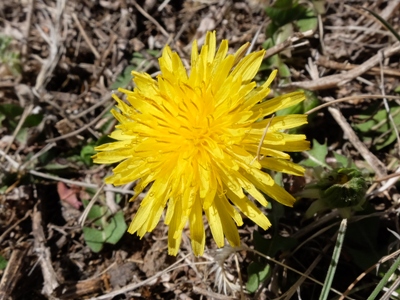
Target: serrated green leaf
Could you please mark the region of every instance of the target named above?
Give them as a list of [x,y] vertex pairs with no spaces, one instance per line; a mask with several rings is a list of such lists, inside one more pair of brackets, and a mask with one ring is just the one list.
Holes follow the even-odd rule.
[[[393,130],[391,122],[389,121],[387,112],[384,108],[376,112],[373,111],[373,107],[361,114],[355,117],[361,122],[353,125],[358,132],[364,142],[368,145],[374,146],[376,150],[380,150],[385,147],[393,143],[396,139],[396,132]],[[390,108],[390,112],[397,127],[400,127],[400,107],[396,106]]]
[[345,167],[351,167],[347,165],[349,165],[349,158],[343,155],[339,154],[335,152],[333,154],[335,158],[338,163],[338,166]]
[[313,148],[310,150],[306,152],[306,153],[308,157],[307,159],[301,161],[300,164],[304,166],[309,167],[326,166],[326,162],[325,162],[328,151],[327,143],[326,142],[323,144],[319,144],[317,140],[313,139]]

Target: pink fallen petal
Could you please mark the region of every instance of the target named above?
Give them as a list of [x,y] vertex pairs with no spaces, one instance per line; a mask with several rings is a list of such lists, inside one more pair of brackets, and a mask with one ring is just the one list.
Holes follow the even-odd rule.
[[62,182],[58,182],[57,185],[57,191],[61,200],[66,202],[76,209],[78,209],[80,208],[82,204],[78,199],[76,195],[77,191],[74,189],[70,189]]

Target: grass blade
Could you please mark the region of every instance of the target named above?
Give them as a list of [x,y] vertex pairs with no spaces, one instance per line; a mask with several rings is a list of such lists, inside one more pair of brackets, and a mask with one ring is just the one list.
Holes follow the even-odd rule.
[[347,219],[343,219],[340,225],[338,234],[337,239],[333,253],[332,258],[322,290],[320,296],[319,300],[326,300],[328,297],[329,293],[333,280],[335,274],[339,259],[347,226]]

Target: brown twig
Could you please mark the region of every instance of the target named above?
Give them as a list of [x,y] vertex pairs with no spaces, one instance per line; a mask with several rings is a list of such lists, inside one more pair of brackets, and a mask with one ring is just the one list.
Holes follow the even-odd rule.
[[193,292],[197,294],[199,294],[206,297],[207,299],[211,299],[226,300],[232,299],[232,297],[224,295],[207,290],[196,286],[193,287]]
[[132,3],[139,12],[156,26],[165,37],[168,38],[170,37],[170,35],[158,22],[143,9],[140,5],[135,2],[137,1],[132,1]]
[[[308,115],[309,115],[321,109],[332,105],[333,104],[348,101],[355,100],[368,99],[372,99],[381,98],[384,96],[380,95],[376,94],[377,95],[356,95],[342,98],[333,100],[326,103],[320,105],[304,113]],[[400,96],[386,96],[386,99],[391,100],[400,100]]]
[[28,44],[29,34],[32,22],[32,13],[34,9],[35,1],[36,0],[30,0],[29,6],[28,7],[28,11],[27,15],[25,28],[24,35],[24,42],[22,46],[21,55],[22,59],[25,61],[27,60],[28,46]]
[[73,12],[72,16],[83,38],[88,45],[91,50],[97,59],[100,59],[101,57],[101,56],[92,43],[85,31],[78,19],[77,15],[74,13]]
[[267,50],[264,56],[264,59],[272,56],[280,52],[285,49],[289,46],[293,44],[295,42],[301,39],[312,36],[314,32],[313,30],[309,30],[305,32],[300,33],[302,32],[297,33],[291,37],[279,44],[272,47]]
[[393,258],[400,254],[400,250],[398,250],[393,253],[386,256],[381,259],[375,264],[359,275],[354,282],[349,285],[347,289],[342,295],[339,299],[339,300],[343,300],[349,293],[359,281],[360,281],[370,272],[375,269],[376,269],[376,267]]
[[341,127],[345,134],[353,145],[355,149],[357,149],[361,155],[368,163],[372,167],[376,174],[380,177],[386,176],[386,169],[383,163],[373,154],[369,151],[365,145],[360,140],[357,136],[354,131],[339,110],[335,108],[327,108],[331,114],[338,124]]
[[122,288],[118,289],[106,294],[101,295],[101,296],[90,298],[90,300],[102,300],[109,299],[117,295],[129,292],[146,285],[160,277],[162,275],[170,271],[180,267],[179,264],[183,261],[185,260],[188,255],[187,255],[182,258],[178,260],[173,264],[164,270],[159,272],[143,281],[138,283],[132,283],[127,285]]
[[348,82],[357,77],[363,74],[379,63],[382,55],[387,58],[399,52],[400,50],[400,43],[398,42],[393,45],[382,50],[381,49],[382,54],[377,54],[372,57],[361,65],[360,65],[345,73],[328,76],[317,79],[316,80],[300,82],[294,82],[282,87],[288,87],[301,88],[314,91],[332,88],[343,85]]
[[46,240],[43,229],[42,224],[42,216],[41,212],[37,208],[37,204],[34,208],[32,219],[32,231],[34,238],[34,249],[38,256],[39,262],[42,272],[44,283],[43,289],[43,293],[48,296],[52,294],[53,292],[59,285],[56,274],[52,266],[50,250],[49,248],[45,246]]
[[98,122],[103,116],[105,114],[114,106],[114,104],[110,104],[104,109],[102,113],[101,113],[95,118],[90,122],[82,127],[76,130],[63,135],[55,138],[47,139],[46,142],[48,143],[57,141],[61,140],[78,135],[81,132],[87,129]]
[[[51,180],[64,182],[64,183],[83,187],[88,188],[98,189],[100,187],[96,184],[83,182],[81,181],[76,181],[67,179],[52,175],[40,172],[34,170],[30,170],[29,173],[32,175]],[[107,188],[103,189],[106,191],[110,191],[118,193],[133,195],[133,191],[119,188],[111,187],[113,188]]]
[[1,280],[0,285],[0,300],[5,300],[10,299],[12,293],[20,277],[24,272],[22,268],[23,266],[24,259],[31,243],[23,242],[15,249],[13,251],[9,260],[6,268]]
[[[322,66],[326,68],[340,70],[351,70],[357,67],[360,65],[356,65],[347,63],[341,63],[334,61],[328,59],[330,58],[323,56],[318,57],[318,58],[315,63],[320,66]],[[394,69],[388,68],[382,68],[382,70],[385,75],[389,75],[393,76],[400,77],[400,71]],[[377,67],[373,67],[366,73],[369,74],[375,75],[380,74],[381,69]]]

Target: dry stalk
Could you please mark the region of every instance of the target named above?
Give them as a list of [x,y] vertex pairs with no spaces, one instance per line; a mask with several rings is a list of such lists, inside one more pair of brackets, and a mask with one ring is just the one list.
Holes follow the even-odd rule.
[[384,164],[372,153],[368,149],[359,139],[354,131],[339,110],[335,108],[327,108],[331,114],[338,124],[342,129],[347,137],[348,137],[354,148],[358,150],[361,155],[368,163],[379,177],[382,177],[386,175],[386,169]]
[[324,77],[320,78],[316,80],[300,82],[294,82],[288,85],[282,87],[301,88],[314,91],[332,88],[343,85],[352,80],[358,77],[366,72],[378,64],[380,60],[382,55],[387,58],[395,54],[399,53],[400,49],[400,42],[398,42],[382,50],[377,54],[366,61],[362,64],[345,73],[338,74]]

